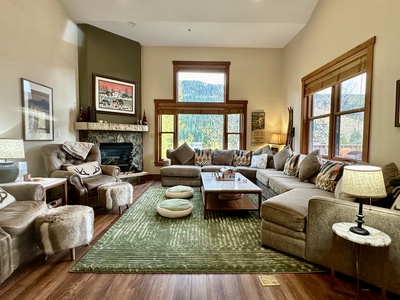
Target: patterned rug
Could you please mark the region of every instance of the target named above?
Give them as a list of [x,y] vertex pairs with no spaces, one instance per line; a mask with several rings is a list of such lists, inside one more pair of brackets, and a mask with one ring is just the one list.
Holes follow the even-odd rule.
[[165,188],[153,188],[146,191],[130,209],[123,214],[120,218],[79,261],[70,272],[121,273],[291,273],[320,272],[324,270],[298,258],[270,249],[260,246],[260,221],[256,212],[208,212],[208,218],[204,220],[202,197],[199,188],[195,188],[195,193],[192,199],[194,206],[192,214],[186,217],[175,219],[164,218],[157,213],[156,207],[159,202],[165,199]]

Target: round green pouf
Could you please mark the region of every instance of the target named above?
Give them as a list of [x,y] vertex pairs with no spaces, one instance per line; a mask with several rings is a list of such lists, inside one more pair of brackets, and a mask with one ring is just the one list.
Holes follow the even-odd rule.
[[192,212],[193,208],[193,204],[188,200],[184,199],[167,199],[169,200],[165,200],[158,204],[157,209],[157,211],[161,216],[169,218],[178,218],[183,217],[188,215]]
[[192,187],[182,185],[179,185],[168,188],[166,191],[166,197],[171,198],[178,198],[180,199],[185,198],[189,198],[193,196],[194,191]]

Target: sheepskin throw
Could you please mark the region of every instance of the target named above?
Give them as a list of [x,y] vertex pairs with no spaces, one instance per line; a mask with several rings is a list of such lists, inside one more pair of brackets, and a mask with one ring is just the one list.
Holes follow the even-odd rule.
[[59,250],[72,249],[76,247],[89,244],[93,237],[93,233],[94,215],[93,208],[87,206],[77,205],[69,206],[63,206],[49,209],[44,213],[36,218],[35,223],[36,232],[39,238],[39,244],[44,251],[46,255],[50,255]]
[[72,156],[82,160],[85,160],[92,147],[94,144],[93,143],[79,142],[69,141],[67,141],[63,143],[62,149]]

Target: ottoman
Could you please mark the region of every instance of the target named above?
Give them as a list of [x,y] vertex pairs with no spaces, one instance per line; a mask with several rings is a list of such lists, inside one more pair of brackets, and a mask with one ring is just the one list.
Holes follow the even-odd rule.
[[158,212],[161,216],[169,218],[178,218],[183,217],[188,215],[192,212],[193,208],[193,204],[189,200],[183,199],[167,199],[169,200],[165,200],[158,204],[157,209]]
[[94,215],[93,208],[87,206],[77,205],[67,206],[69,205],[49,209],[35,219],[35,227],[39,242],[39,246],[43,249],[47,259],[48,255],[54,254],[55,251],[70,249],[71,260],[75,260],[75,249],[76,247],[89,244],[93,237],[93,233]]
[[192,188],[188,186],[179,185],[167,189],[166,192],[166,197],[171,198],[177,198],[181,199],[184,198],[188,198],[192,197],[194,192],[193,188]]
[[192,165],[172,165],[170,166],[165,166],[160,169],[161,180],[162,186],[167,186],[169,187],[179,185],[194,186],[198,187],[201,186],[201,167]]
[[133,202],[133,187],[130,183],[126,182],[113,182],[111,183],[107,183],[102,185],[98,187],[98,195],[100,204],[108,209],[113,209],[111,208],[119,206],[119,214],[122,214],[122,207],[126,205],[127,209]]

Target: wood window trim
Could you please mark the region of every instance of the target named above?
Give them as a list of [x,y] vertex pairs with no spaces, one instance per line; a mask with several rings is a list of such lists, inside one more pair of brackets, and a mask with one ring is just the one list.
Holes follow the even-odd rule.
[[[362,155],[362,161],[368,162],[369,156],[370,125],[371,109],[373,67],[374,49],[374,45],[377,37],[373,37],[321,67],[302,78],[302,94],[301,119],[300,130],[301,128],[300,149],[301,153],[309,153],[310,127],[309,119],[311,106],[310,104],[312,95],[316,90],[317,85],[320,91],[324,88],[337,85],[338,83],[357,75],[366,72],[367,76],[364,112],[363,150]],[[356,65],[359,69],[346,68],[353,72],[351,76],[347,73],[342,72],[342,76],[338,75],[336,82],[332,80],[330,75],[341,68],[345,68],[349,63],[360,60]],[[334,154],[334,135],[330,133],[329,140],[330,154],[329,159],[334,159],[343,160],[343,158],[337,158]],[[330,125],[334,127],[336,115],[337,108],[332,107]],[[338,91],[337,87],[332,90],[335,98]]]

